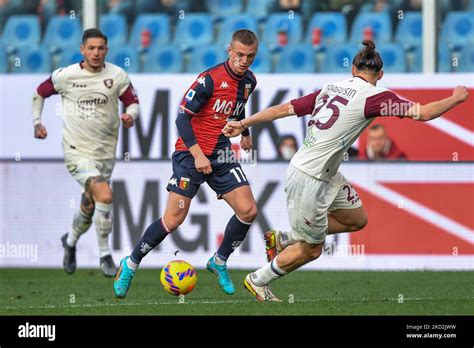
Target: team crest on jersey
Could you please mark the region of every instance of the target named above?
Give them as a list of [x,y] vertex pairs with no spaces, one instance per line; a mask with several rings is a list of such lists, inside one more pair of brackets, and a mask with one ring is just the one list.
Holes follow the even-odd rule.
[[181,176],[179,184],[179,188],[182,190],[187,190],[189,188],[190,178],[182,177]]
[[113,79],[107,79],[103,80],[105,86],[110,89],[113,85]]
[[246,100],[249,96],[251,88],[251,84],[246,84],[245,87],[244,97]]

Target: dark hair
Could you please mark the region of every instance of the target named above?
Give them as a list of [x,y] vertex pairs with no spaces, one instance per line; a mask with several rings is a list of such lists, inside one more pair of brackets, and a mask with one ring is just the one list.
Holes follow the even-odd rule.
[[285,134],[280,137],[278,141],[278,148],[284,142],[282,141],[289,140],[293,141],[297,149],[298,147],[298,143],[295,136],[290,134]]
[[246,29],[242,29],[234,32],[232,36],[232,40],[230,41],[237,41],[245,45],[249,46],[255,43],[258,45],[258,40],[254,32],[251,31]]
[[105,44],[107,45],[107,40],[108,42],[107,36],[102,33],[99,29],[93,28],[91,28],[84,31],[82,39],[82,43],[85,44],[88,38],[101,38],[105,40]]
[[361,42],[365,47],[360,51],[358,53],[354,58],[352,64],[359,70],[369,70],[375,72],[379,72],[383,66],[383,62],[379,54],[375,49],[375,45],[373,41],[369,40],[365,40]]
[[376,124],[372,125],[369,129],[370,130],[376,130],[381,129],[385,130],[385,127],[381,124]]

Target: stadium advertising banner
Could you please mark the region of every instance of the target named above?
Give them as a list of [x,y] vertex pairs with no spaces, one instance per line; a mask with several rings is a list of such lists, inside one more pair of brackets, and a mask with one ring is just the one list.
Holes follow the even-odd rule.
[[[117,155],[118,159],[170,159],[178,135],[175,123],[177,108],[184,94],[197,76],[188,74],[171,75],[167,74],[139,74],[130,76],[139,97],[141,114],[135,126],[129,130],[120,129]],[[31,96],[37,85],[48,77],[47,75],[1,75],[0,94],[3,116],[0,123],[0,158],[5,159],[36,158],[62,158],[61,135],[61,105],[59,96],[53,96],[46,101],[43,116],[43,122],[48,131],[48,141],[39,141],[33,138],[31,107]],[[474,120],[471,115],[474,108],[474,97],[450,112],[444,117],[428,123],[414,122],[410,120],[394,118],[380,118],[375,121],[383,123],[388,127],[388,134],[407,156],[409,160],[474,161]],[[285,74],[259,74],[257,88],[248,100],[245,113],[249,115],[269,106],[288,101],[319,89],[326,83],[343,79],[346,75],[308,74],[303,75]],[[429,75],[407,74],[387,74],[379,83],[383,87],[392,88],[404,98],[425,103],[437,98],[450,96],[452,88],[460,84],[467,86],[474,93],[474,74],[443,74]],[[305,135],[307,117],[279,119],[272,124],[258,125],[252,129],[253,142],[259,158],[271,160],[276,157],[279,138],[284,135],[294,135],[300,145]],[[366,138],[362,135],[361,141],[364,148]],[[428,138],[430,146],[426,146]]]
[[[320,259],[305,266],[304,269],[350,269],[354,270],[377,269],[474,269],[474,219],[472,213],[474,202],[473,177],[474,163],[410,163],[372,164],[348,162],[342,165],[341,170],[357,189],[369,216],[369,223],[363,231],[328,237],[323,254]],[[0,231],[0,267],[62,267],[63,249],[59,238],[70,229],[73,214],[79,206],[80,187],[69,175],[62,161],[3,161],[0,166]],[[114,193],[114,225],[111,246],[116,260],[128,254],[147,226],[162,214],[167,198],[166,186],[171,174],[171,163],[167,161],[132,160],[117,162],[111,183]],[[164,263],[173,259],[184,259],[199,268],[203,268],[209,256],[216,250],[232,211],[207,185],[203,185],[192,203],[189,215],[181,227],[168,238],[142,262],[142,267],[161,267]],[[287,163],[242,164],[249,180],[260,211],[245,241],[229,260],[229,268],[256,268],[266,263],[262,233],[271,228],[286,230],[289,226],[283,184]],[[99,259],[95,228],[93,227],[81,238],[77,246],[79,267],[98,267]]]

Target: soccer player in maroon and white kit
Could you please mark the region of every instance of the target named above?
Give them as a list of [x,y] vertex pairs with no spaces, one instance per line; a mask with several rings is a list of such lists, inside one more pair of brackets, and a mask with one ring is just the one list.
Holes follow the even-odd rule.
[[[131,128],[139,114],[138,100],[127,73],[119,67],[105,61],[107,50],[107,37],[97,29],[87,29],[83,35],[81,49],[84,59],[79,63],[55,70],[49,78],[39,85],[33,97],[33,121],[35,138],[44,139],[48,136],[41,119],[44,99],[56,94],[61,95],[63,120],[63,147],[67,169],[83,190],[80,208],[74,215],[71,232],[67,233],[61,238],[64,249],[63,268],[69,275],[76,270],[76,244],[80,236],[88,230],[94,220],[96,228],[100,255],[100,265],[104,274],[109,277],[114,277],[117,271],[107,242],[112,229],[112,192],[109,183],[115,162],[120,120],[125,128]],[[118,101],[120,99],[126,108],[125,112],[119,118]]]
[[[223,291],[231,296],[236,291],[227,270],[226,263],[232,252],[241,244],[257,214],[256,203],[244,172],[232,153],[230,140],[220,133],[228,120],[242,120],[245,116],[245,104],[256,86],[256,78],[249,69],[257,54],[258,42],[254,33],[248,30],[238,30],[233,35],[228,49],[229,59],[201,73],[185,94],[180,106],[176,123],[180,136],[176,143],[176,149],[172,156],[173,173],[168,183],[167,189],[169,193],[167,205],[163,217],[152,223],[147,229],[130,255],[122,260],[114,285],[115,297],[125,297],[137,268],[143,257],[163,241],[166,237],[180,226],[186,217],[192,200],[201,185],[205,182],[216,192],[218,198],[224,200],[231,206],[235,213],[230,219],[226,227],[223,240],[216,253],[208,260],[207,269],[217,275],[219,284]],[[242,131],[241,147],[245,150],[249,150],[253,147],[249,131]]]
[[285,189],[291,230],[286,232],[270,231],[265,234],[268,264],[254,272],[247,275],[243,285],[260,301],[280,301],[271,291],[268,284],[320,256],[326,235],[361,230],[367,223],[367,216],[357,192],[338,170],[344,154],[367,126],[377,117],[393,116],[413,118],[418,121],[429,121],[440,116],[468,98],[467,88],[460,86],[456,87],[450,97],[423,105],[416,104],[402,99],[389,90],[375,86],[383,75],[383,63],[372,41],[364,40],[365,48],[358,53],[353,60],[352,77],[341,81],[326,84],[318,91],[283,104],[266,109],[240,122],[231,122],[223,128],[223,133],[230,137],[236,136],[252,125],[294,115],[300,116],[311,115],[304,143],[291,160],[286,177]]

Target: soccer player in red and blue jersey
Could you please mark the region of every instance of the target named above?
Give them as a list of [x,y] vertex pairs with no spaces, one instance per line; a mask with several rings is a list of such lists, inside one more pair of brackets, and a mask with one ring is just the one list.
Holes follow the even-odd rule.
[[[215,191],[219,199],[223,199],[231,206],[235,213],[230,219],[226,227],[224,237],[217,251],[208,261],[207,269],[217,275],[220,286],[225,293],[232,295],[235,290],[226,268],[226,261],[234,250],[241,244],[257,214],[256,203],[246,177],[239,163],[234,160],[235,156],[226,156],[231,153],[231,141],[221,133],[228,120],[241,121],[245,116],[245,104],[256,86],[256,78],[249,69],[256,56],[258,48],[258,41],[254,33],[245,29],[234,32],[228,49],[229,59],[201,73],[185,94],[179,109],[176,123],[180,136],[176,143],[176,149],[172,157],[173,173],[166,188],[169,192],[167,206],[163,217],[152,223],[146,230],[130,255],[122,259],[114,284],[115,297],[125,297],[137,268],[144,256],[180,226],[186,217],[192,200],[201,185],[205,182]],[[243,150],[250,150],[253,146],[248,130],[242,133],[241,146]]]

